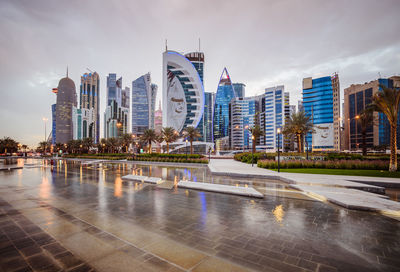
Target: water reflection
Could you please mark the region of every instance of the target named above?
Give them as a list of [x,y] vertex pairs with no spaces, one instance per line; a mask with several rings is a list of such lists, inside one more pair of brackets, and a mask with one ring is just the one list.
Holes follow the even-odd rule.
[[120,176],[117,176],[115,179],[114,192],[114,196],[118,197],[118,198],[122,197],[122,180]]
[[283,206],[281,205],[279,205],[275,207],[273,211],[272,211],[276,221],[279,223],[281,223],[283,220],[283,216],[284,218],[285,213],[283,209]]

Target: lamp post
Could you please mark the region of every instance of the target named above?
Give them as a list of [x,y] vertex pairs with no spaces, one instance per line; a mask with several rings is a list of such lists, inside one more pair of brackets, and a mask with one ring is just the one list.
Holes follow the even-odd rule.
[[[349,137],[348,135],[349,145],[349,151],[351,151],[351,136],[350,138],[351,133],[350,128],[350,124],[351,120],[355,119],[358,120],[360,117],[361,116],[357,115],[352,118],[348,118],[348,131]],[[358,137],[357,133],[358,135],[357,128],[357,121],[356,122],[356,127],[355,125],[356,131],[356,150],[357,148]]]
[[186,157],[186,161],[188,159],[188,155],[187,146],[188,141],[186,138],[185,143]]
[[281,129],[279,128],[277,128],[278,144],[278,172],[280,172],[280,139]]
[[[254,160],[254,148],[252,148],[252,166],[253,168]],[[252,135],[252,145],[255,145],[254,141],[255,139],[254,135]]]
[[46,134],[47,136],[47,131],[46,124],[48,120],[48,118],[43,117],[42,120],[44,121],[45,133],[44,141],[45,143],[44,154],[46,154],[47,145]]

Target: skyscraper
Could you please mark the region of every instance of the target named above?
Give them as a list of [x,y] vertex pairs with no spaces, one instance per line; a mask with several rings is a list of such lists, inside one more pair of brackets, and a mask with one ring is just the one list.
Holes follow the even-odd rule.
[[201,139],[199,140],[206,142],[212,142],[212,120],[213,108],[215,97],[215,93],[205,92],[205,96],[204,111],[202,118],[199,124],[198,129],[199,130],[201,135]]
[[315,132],[306,136],[306,143],[308,144],[308,148],[316,151],[339,150],[340,148],[340,135],[339,131],[340,127],[340,99],[339,78],[337,74],[332,75],[315,79],[309,78],[303,78],[303,105],[306,115],[311,117]]
[[[83,138],[92,138],[94,143],[98,143],[100,135],[100,117],[99,113],[100,103],[99,99],[100,95],[99,88],[99,75],[95,72],[93,73],[86,73],[81,76],[80,95],[80,109],[85,110],[84,116],[91,116],[88,124],[84,126],[81,136]],[[86,110],[88,110],[94,111],[90,113]],[[83,112],[81,110],[80,114]]]
[[214,143],[218,139],[230,136],[229,135],[229,104],[232,99],[236,97],[229,74],[226,68],[224,68],[219,81],[214,104],[213,123],[213,139]]
[[245,87],[246,85],[242,83],[234,83],[232,84],[235,92],[236,97],[245,97]]
[[276,151],[278,147],[278,143],[279,141],[279,146],[282,150],[283,143],[282,136],[278,142],[278,136],[277,129],[282,128],[285,122],[285,98],[284,85],[278,86],[265,89],[264,112],[262,122],[263,123],[262,127],[264,130],[265,134],[262,138],[264,146],[265,144],[266,151]]
[[132,133],[136,135],[142,135],[145,130],[150,128],[154,130],[155,112],[155,103],[157,92],[157,85],[151,83],[151,78],[150,73],[148,73],[132,81]]
[[69,78],[67,72],[67,77],[60,80],[58,86],[57,98],[56,107],[56,141],[63,144],[73,139],[73,122],[72,117],[73,107],[76,107],[77,103],[76,94],[76,90],[74,82]]
[[104,115],[104,137],[107,138],[114,137],[118,137],[123,134],[128,132],[129,101],[129,93],[130,89],[127,87],[122,91],[122,76],[116,81],[117,75],[111,73],[107,78],[107,104],[106,109]]
[[256,114],[259,110],[260,104],[264,95],[249,97],[236,97],[231,100],[229,107],[230,111],[229,128],[229,144],[232,149],[249,149],[252,145],[252,141],[251,134],[249,129],[255,126],[257,121]]
[[[361,121],[356,118],[372,101],[372,96],[381,91],[382,91],[380,84],[389,88],[400,87],[400,76],[393,76],[389,78],[382,78],[362,84],[354,84],[344,90],[344,138],[344,149],[351,150],[362,149],[362,134]],[[368,149],[378,146],[390,146],[390,126],[386,116],[382,113],[374,112],[374,121],[367,125],[366,132],[366,145]],[[397,138],[400,139],[400,129],[397,132]],[[400,148],[400,141],[397,141],[398,148]],[[398,125],[400,128],[400,118],[398,121]]]
[[186,57],[174,51],[167,50],[163,54],[163,123],[163,127],[172,127],[179,132],[189,126],[197,128],[203,115],[204,107],[204,90],[201,78],[193,63]]
[[154,124],[154,128],[157,133],[160,133],[162,129],[162,114],[161,103],[160,101],[158,109],[155,111]]

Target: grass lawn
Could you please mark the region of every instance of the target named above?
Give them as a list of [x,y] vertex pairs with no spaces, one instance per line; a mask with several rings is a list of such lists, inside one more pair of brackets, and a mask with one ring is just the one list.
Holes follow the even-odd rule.
[[[347,169],[331,169],[309,168],[295,168],[293,169],[280,169],[281,172],[297,173],[314,174],[340,175],[359,176],[383,177],[398,178],[400,178],[400,171],[394,172],[385,171],[381,170],[369,170]],[[278,170],[276,169],[270,169],[276,171]]]

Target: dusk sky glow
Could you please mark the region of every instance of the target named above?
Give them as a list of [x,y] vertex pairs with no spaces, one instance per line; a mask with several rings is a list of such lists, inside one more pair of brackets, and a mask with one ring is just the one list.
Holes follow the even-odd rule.
[[328,76],[338,71],[343,99],[343,89],[354,83],[362,83],[384,77],[400,74],[400,1],[371,1],[367,0],[351,1],[269,1],[265,0],[229,1],[212,0],[202,1],[175,0],[165,1],[142,1],[120,0],[102,1],[0,0],[0,124],[1,128],[0,137],[9,136],[24,144],[34,147],[45,138],[43,117],[48,118],[47,133],[51,131],[51,105],[55,103],[56,97],[52,90],[66,73],[66,67],[69,66],[69,77],[74,81],[79,95],[80,76],[88,69],[99,72],[101,100],[100,114],[102,127],[106,96],[106,75],[113,73],[123,77],[123,87],[132,88],[132,81],[150,71],[154,83],[159,86],[157,100],[161,101],[162,83],[162,54],[165,49],[165,39],[168,39],[168,49],[186,53],[198,50],[198,39],[201,38],[201,50],[205,55],[205,66],[204,83],[206,92],[215,92],[223,67],[227,68],[233,82],[246,83],[246,96],[262,94],[265,88],[285,84],[285,90],[290,92],[292,104],[296,105],[301,96],[302,77]]

